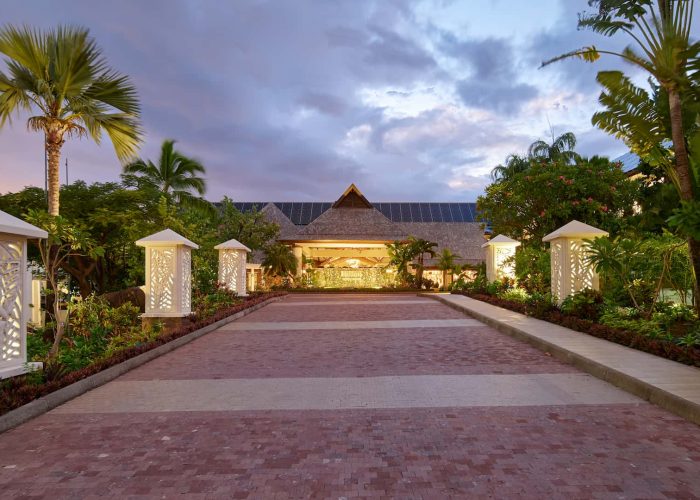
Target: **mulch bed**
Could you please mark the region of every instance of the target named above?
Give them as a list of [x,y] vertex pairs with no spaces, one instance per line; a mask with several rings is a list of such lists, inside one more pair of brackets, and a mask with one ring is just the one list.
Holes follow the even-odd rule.
[[462,295],[500,307],[577,331],[668,359],[689,365],[700,367],[700,349],[693,347],[684,347],[663,339],[653,339],[633,331],[612,327],[574,316],[565,314],[553,307],[549,308],[507,300],[486,294],[463,292],[452,292]]
[[0,416],[25,404],[120,363],[134,357],[230,316],[255,306],[274,297],[286,295],[286,292],[276,291],[250,295],[244,302],[218,311],[212,316],[191,322],[186,326],[176,330],[164,333],[150,342],[137,345],[124,349],[107,358],[102,359],[90,365],[52,381],[39,384],[34,384],[28,381],[26,376],[15,377],[4,381],[0,385]]

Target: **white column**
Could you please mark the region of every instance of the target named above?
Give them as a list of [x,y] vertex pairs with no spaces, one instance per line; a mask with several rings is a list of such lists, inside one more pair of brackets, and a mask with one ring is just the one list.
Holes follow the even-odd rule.
[[145,248],[146,283],[144,289],[146,296],[145,317],[183,317],[191,314],[191,250],[199,248],[198,245],[169,229],[160,232],[139,240],[135,243]]
[[46,232],[0,210],[0,379],[18,375],[41,368],[42,363],[27,363],[26,345],[27,321],[30,313],[29,306],[30,295],[28,291],[31,284],[27,277],[27,238],[44,238],[48,236]]
[[293,246],[293,253],[297,264],[296,275],[298,277],[302,275],[303,261],[303,248],[300,246]]
[[551,263],[551,293],[556,302],[560,305],[568,296],[588,288],[595,290],[599,290],[599,278],[593,267],[585,262],[586,253],[584,240],[590,240],[600,237],[609,236],[607,232],[575,220],[544,237],[542,241],[550,243]]
[[226,286],[229,290],[233,291],[239,296],[247,296],[246,277],[246,268],[247,254],[251,249],[234,239],[232,239],[213,247],[219,251],[218,281]]
[[499,280],[505,277],[511,278],[515,277],[515,269],[513,263],[507,261],[515,255],[516,249],[521,243],[503,235],[498,235],[482,245],[482,247],[485,251],[486,275],[489,282]]

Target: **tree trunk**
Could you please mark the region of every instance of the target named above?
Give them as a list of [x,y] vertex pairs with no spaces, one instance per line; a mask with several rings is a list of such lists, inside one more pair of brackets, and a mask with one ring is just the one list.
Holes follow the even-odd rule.
[[[668,89],[669,105],[671,128],[674,152],[675,156],[675,165],[680,187],[680,196],[682,201],[692,201],[694,198],[693,185],[690,168],[690,164],[686,145],[682,119],[682,111],[680,95],[676,89]],[[700,316],[700,287],[698,281],[700,277],[700,242],[689,237],[689,251],[694,274],[694,284],[693,293],[695,310]]]
[[48,211],[50,215],[55,216],[59,215],[59,203],[60,181],[59,177],[60,169],[60,155],[63,142],[62,138],[57,138],[57,134],[53,132],[48,132],[46,142],[46,148],[48,159]]

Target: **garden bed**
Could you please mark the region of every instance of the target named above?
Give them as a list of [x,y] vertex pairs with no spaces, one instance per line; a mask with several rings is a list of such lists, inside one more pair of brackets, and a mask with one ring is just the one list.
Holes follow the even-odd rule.
[[451,293],[462,295],[506,309],[568,328],[583,333],[668,359],[693,366],[700,367],[700,348],[689,346],[685,347],[668,340],[656,338],[650,338],[637,332],[606,325],[564,313],[557,309],[543,307],[539,304],[534,304],[509,300],[488,294],[465,291],[456,291]]
[[150,341],[124,348],[109,356],[97,360],[89,365],[56,378],[52,380],[43,382],[39,380],[36,373],[4,380],[0,384],[0,415],[1,415],[72,384],[165,344],[231,316],[256,306],[272,298],[286,295],[286,292],[276,291],[255,294],[245,298],[243,302],[221,309],[206,317],[193,320],[185,327],[170,332],[162,333]]
[[381,294],[388,293],[411,293],[415,294],[427,291],[413,288],[290,288],[283,291],[290,293],[377,293]]

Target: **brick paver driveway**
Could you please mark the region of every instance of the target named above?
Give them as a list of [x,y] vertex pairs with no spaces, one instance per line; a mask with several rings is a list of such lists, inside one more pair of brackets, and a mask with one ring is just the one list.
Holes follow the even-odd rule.
[[433,301],[412,296],[313,295],[288,297],[137,369],[45,415],[0,436],[0,498],[182,497],[193,498],[383,497],[388,498],[700,498],[700,428],[633,397]]

